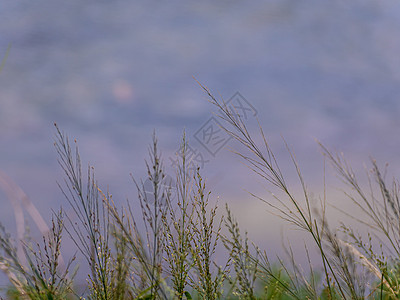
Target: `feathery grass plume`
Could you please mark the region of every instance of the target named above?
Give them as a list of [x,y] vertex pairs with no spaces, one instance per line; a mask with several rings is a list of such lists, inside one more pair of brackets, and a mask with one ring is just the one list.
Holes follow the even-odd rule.
[[310,279],[306,279],[296,262],[291,247],[290,251],[285,248],[293,269],[289,269],[283,260],[278,257],[279,265],[272,265],[265,250],[263,251],[253,243],[255,250],[255,254],[252,254],[249,250],[247,235],[244,241],[241,237],[238,223],[234,220],[230,211],[227,206],[227,226],[232,237],[224,237],[224,242],[230,251],[230,256],[233,262],[234,268],[239,286],[235,286],[237,297],[247,299],[258,298],[256,289],[255,289],[257,281],[263,286],[263,295],[268,299],[317,299],[319,294],[315,283],[316,277],[308,253],[307,247],[306,251],[310,264]]
[[365,267],[365,265],[359,263],[357,255],[352,248],[348,247],[348,244],[342,241],[337,235],[337,234],[330,231],[326,224],[326,229],[324,232],[324,237],[327,247],[331,252],[330,261],[335,270],[342,288],[346,295],[352,299],[365,299],[366,297],[367,288],[369,269]]
[[115,254],[113,257],[113,265],[114,265],[112,281],[112,295],[113,295],[112,299],[134,299],[134,294],[130,286],[131,282],[130,277],[131,267],[134,259],[133,254],[129,249],[127,240],[123,233],[114,225],[112,228],[112,235],[114,239],[115,250]]
[[158,149],[158,142],[154,131],[152,144],[149,149],[150,164],[146,160],[147,178],[151,184],[151,191],[148,191],[143,182],[138,182],[132,177],[137,189],[142,215],[142,217],[146,232],[146,244],[148,248],[146,255],[148,258],[147,268],[150,292],[149,296],[151,299],[162,298],[166,298],[166,293],[163,289],[162,267],[164,238],[163,232],[164,230],[164,225],[162,220],[166,214],[166,204],[167,200],[170,196],[171,187],[165,185],[164,180],[166,175],[162,163],[161,155]]
[[[103,198],[115,222],[116,229],[116,240],[119,241],[116,245],[117,251],[117,263],[121,264],[121,273],[129,272],[125,278],[127,281],[129,279],[130,285],[128,293],[131,294],[133,299],[141,299],[141,297],[148,294],[150,289],[149,277],[151,276],[151,263],[148,258],[142,238],[138,230],[130,205],[128,204],[128,208],[123,208],[122,212],[119,212],[111,198],[103,194]],[[127,266],[128,270],[124,270]]]
[[265,250],[261,250],[258,246],[255,246],[257,255],[255,259],[252,255],[251,259],[255,262],[257,262],[257,267],[258,278],[262,281],[264,288],[264,292],[267,299],[279,299],[287,297],[290,299],[301,299],[297,292],[291,284],[291,275],[288,269],[283,265],[281,260],[280,262],[283,268],[278,268],[271,263],[267,254]]
[[6,274],[8,278],[15,288],[19,295],[27,299],[27,295],[25,289],[28,284],[33,286],[32,282],[29,276],[20,262],[17,253],[17,248],[12,241],[11,236],[0,222],[0,248],[1,252],[0,257],[0,268],[2,272]]
[[369,220],[356,219],[361,223],[369,227],[379,234],[383,234],[383,236],[386,240],[385,244],[395,256],[400,257],[400,210],[399,191],[398,184],[395,179],[391,184],[392,188],[387,187],[390,185],[385,180],[375,160],[371,159],[372,167],[371,174],[377,185],[381,194],[381,200],[373,193],[373,183],[371,177],[368,176],[370,192],[367,194],[360,185],[356,176],[350,165],[348,164],[343,155],[335,154],[329,151],[326,147],[319,143],[323,154],[330,162],[340,179],[357,194],[344,193],[350,200],[358,206]]
[[151,184],[150,192],[143,181],[139,182],[132,178],[137,190],[143,222],[146,232],[146,240],[144,241],[138,230],[133,211],[128,201],[127,208],[120,213],[113,202],[103,197],[107,206],[129,249],[132,253],[133,261],[133,274],[136,278],[133,283],[136,288],[135,295],[139,298],[144,297],[147,299],[167,299],[167,294],[165,287],[165,281],[162,277],[162,264],[164,249],[164,220],[167,208],[166,204],[170,195],[170,187],[164,183],[165,175],[159,151],[155,134],[153,134],[153,142],[149,149],[150,163],[146,162],[147,174],[147,179]]
[[71,298],[73,294],[72,285],[75,272],[72,275],[71,280],[69,277],[69,270],[72,263],[75,259],[75,256],[71,259],[64,270],[60,270],[61,248],[62,233],[64,228],[64,216],[62,210],[60,209],[59,213],[52,218],[52,226],[48,235],[43,237],[43,244],[42,248],[38,242],[36,245],[36,250],[30,245],[26,243],[24,248],[32,274],[31,279],[33,286],[26,286],[26,293],[30,299],[67,299]]
[[[342,227],[347,235],[354,241],[350,246],[353,251],[361,251],[361,261],[370,271],[374,275],[379,278],[381,288],[385,289],[385,293],[391,297],[398,297],[400,294],[400,285],[398,279],[392,280],[396,277],[397,267],[400,257],[400,222],[399,215],[400,211],[399,198],[399,190],[397,181],[394,178],[389,189],[390,183],[387,183],[375,160],[371,159],[372,168],[368,176],[369,192],[365,192],[351,167],[346,160],[343,154],[333,153],[320,143],[319,144],[323,154],[331,164],[339,178],[355,193],[345,192],[345,195],[359,208],[366,218],[356,218],[350,216],[361,224],[372,230],[374,236],[381,245],[382,250],[380,255],[375,254],[372,248],[371,237],[369,234],[369,246],[363,243],[360,236],[356,237],[353,230],[343,225]],[[380,194],[379,198],[374,192],[374,187],[377,187]],[[347,213],[339,209],[343,214],[348,215]]]
[[112,298],[112,289],[110,284],[111,280],[113,266],[111,256],[110,238],[111,236],[111,226],[110,217],[108,211],[101,198],[94,176],[94,167],[88,166],[86,189],[82,177],[82,172],[81,161],[77,145],[75,147],[75,151],[72,150],[68,137],[55,125],[57,133],[56,138],[55,147],[59,156],[59,163],[63,170],[66,176],[65,183],[66,189],[59,184],[61,190],[74,212],[79,221],[79,225],[67,216],[71,228],[66,230],[70,235],[78,249],[86,259],[91,270],[89,277],[91,294],[91,299],[99,299],[106,300]]
[[193,266],[191,258],[191,243],[193,236],[192,228],[194,215],[194,208],[191,196],[193,182],[192,179],[194,175],[191,171],[190,164],[187,160],[187,145],[186,136],[184,132],[180,151],[177,155],[178,162],[176,173],[176,200],[168,197],[166,202],[167,210],[167,214],[163,217],[165,241],[165,256],[168,274],[171,278],[176,299],[183,299],[184,296],[191,297],[187,289],[189,282],[189,273]]
[[292,290],[300,299],[318,299],[320,292],[320,282],[318,282],[319,278],[318,274],[315,272],[310,258],[309,251],[305,244],[305,250],[309,266],[309,276],[306,276],[303,269],[301,267],[296,261],[292,247],[291,248],[290,242],[288,247],[283,246],[286,253],[289,258],[291,270],[288,266],[287,267],[282,259],[278,258],[281,268],[284,272],[288,279],[287,281],[290,285]]
[[222,240],[225,247],[228,251],[235,273],[234,287],[233,294],[239,296],[240,299],[250,299],[248,300],[256,299],[255,286],[257,277],[258,263],[257,253],[254,257],[251,253],[250,254],[247,233],[246,231],[244,241],[240,233],[239,225],[233,217],[228,205],[226,203],[226,208],[227,216],[224,221],[225,225],[229,232],[229,236],[222,235]]
[[43,236],[43,247],[38,242],[35,249],[25,241],[24,248],[25,254],[28,260],[28,268],[22,266],[18,259],[16,248],[11,241],[10,235],[6,233],[4,227],[1,225],[0,246],[3,252],[0,258],[0,263],[2,271],[8,275],[10,282],[14,285],[15,290],[10,289],[7,294],[11,299],[68,299],[73,296],[72,283],[73,273],[70,279],[69,270],[71,265],[75,258],[72,258],[63,271],[60,267],[61,247],[62,232],[64,227],[62,210],[52,219],[52,226],[50,231],[47,236]]
[[[1,256],[1,263],[0,268],[7,276],[15,288],[15,292],[25,298],[27,290],[31,291],[35,289],[32,284],[42,279],[35,276],[46,272],[46,267],[53,279],[50,283],[45,280],[47,285],[38,288],[38,290],[50,289],[49,293],[52,294],[54,289],[54,294],[57,295],[61,293],[60,291],[66,283],[70,284],[68,276],[68,271],[70,264],[66,266],[59,250],[63,225],[62,212],[54,216],[58,219],[56,224],[53,218],[52,221],[53,227],[50,229],[34,205],[24,191],[3,172],[0,171],[0,185],[4,190],[10,201],[13,205],[17,224],[17,246],[14,247],[9,235],[5,231],[4,227],[2,227],[2,247],[5,251],[5,255]],[[43,257],[37,258],[37,252],[27,245],[30,239],[29,234],[26,230],[22,206],[27,210],[43,236],[44,242],[44,248],[48,262],[44,263]],[[58,277],[59,286],[54,288],[54,280]],[[65,269],[66,273],[61,275],[55,272]],[[36,264],[32,264],[32,256],[35,256]],[[13,272],[10,268],[11,264],[14,268]],[[40,253],[40,245],[37,244]],[[54,247],[58,247],[57,252]],[[39,260],[43,261],[39,265]],[[59,239],[58,241],[53,239]],[[8,261],[8,263],[3,262]]]
[[[220,118],[225,122],[222,128],[252,153],[248,156],[242,152],[235,152],[248,163],[249,168],[283,193],[286,199],[273,195],[280,205],[274,204],[253,194],[252,195],[269,205],[277,215],[288,222],[306,231],[311,235],[318,250],[323,264],[326,288],[323,293],[330,298],[344,298],[363,299],[367,296],[367,292],[374,293],[368,286],[371,275],[381,274],[381,289],[385,288],[395,293],[398,289],[397,281],[393,282],[389,276],[386,267],[377,272],[375,267],[384,266],[380,261],[368,261],[368,256],[360,257],[358,252],[340,239],[337,234],[330,231],[325,216],[325,204],[322,205],[322,209],[317,209],[311,205],[310,196],[294,155],[285,143],[303,189],[304,202],[300,201],[291,192],[285,181],[276,159],[266,139],[262,129],[259,124],[260,133],[263,140],[262,148],[253,138],[239,114],[233,109],[227,106],[225,102],[216,100],[207,88],[202,86],[210,98],[210,102],[218,108]],[[390,189],[375,161],[372,161],[372,175],[381,194],[381,201],[374,195],[371,180],[370,181],[371,190],[369,198],[360,186],[351,168],[341,156],[332,154],[321,144],[322,151],[343,181],[355,191],[358,197],[347,194],[361,209],[370,220],[358,220],[363,224],[371,228],[387,240],[384,244],[390,253],[394,254],[391,259],[395,262],[399,260],[400,246],[400,223],[399,219],[400,211],[399,190],[397,182],[394,180]],[[260,264],[260,268],[269,271],[269,266]],[[287,288],[287,292],[294,291],[290,286]],[[388,288],[390,281],[394,284]]]
[[194,180],[195,185],[192,193],[195,216],[192,220],[192,231],[191,249],[194,266],[194,273],[191,279],[191,284],[202,299],[219,299],[223,293],[223,283],[227,276],[229,263],[229,260],[224,267],[220,267],[215,263],[214,258],[217,245],[221,237],[221,229],[223,217],[218,220],[216,216],[217,210],[217,204],[209,210],[209,197],[211,192],[206,191],[205,182],[200,174],[199,167],[197,169]]
[[324,268],[325,280],[331,298],[334,293],[331,283],[331,278],[336,285],[341,296],[346,297],[338,278],[329,258],[323,243],[324,229],[324,223],[313,214],[310,202],[310,197],[299,167],[294,155],[285,143],[286,147],[288,151],[303,189],[304,205],[292,193],[286,183],[275,156],[268,143],[260,124],[259,128],[263,142],[261,148],[253,138],[239,114],[226,105],[224,101],[220,102],[214,97],[208,89],[199,83],[209,97],[209,101],[219,110],[219,118],[224,121],[227,126],[222,125],[222,129],[245,147],[252,154],[248,155],[238,152],[234,152],[245,161],[250,169],[257,174],[267,182],[282,192],[285,196],[286,200],[282,199],[275,195],[273,195],[278,202],[280,206],[274,204],[269,201],[257,196],[253,194],[252,195],[265,203],[270,207],[283,219],[299,228],[304,230],[310,234],[319,251]]
[[371,289],[371,294],[376,293],[384,294],[388,297],[396,298],[400,293],[400,284],[399,280],[400,276],[398,260],[391,258],[384,254],[383,247],[380,243],[380,254],[374,249],[372,243],[372,237],[370,233],[368,233],[368,242],[363,242],[363,239],[361,235],[356,235],[353,229],[343,224],[342,225],[342,229],[346,235],[352,239],[352,242],[345,242],[347,247],[351,249],[359,259],[360,263],[369,269],[370,273],[375,276],[375,280],[369,284]]

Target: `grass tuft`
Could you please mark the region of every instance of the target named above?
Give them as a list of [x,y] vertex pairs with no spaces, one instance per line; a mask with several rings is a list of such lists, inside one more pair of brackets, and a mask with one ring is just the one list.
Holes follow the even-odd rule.
[[[323,199],[316,205],[303,177],[295,155],[284,141],[296,175],[302,187],[302,194],[295,194],[285,179],[289,176],[283,173],[261,126],[255,137],[239,114],[222,100],[217,100],[206,87],[202,86],[216,109],[224,131],[241,144],[242,150],[235,152],[264,183],[267,190],[278,190],[268,198],[249,193],[264,203],[271,212],[309,235],[313,243],[304,247],[308,261],[307,272],[296,263],[295,255],[300,247],[284,246],[285,257],[278,257],[272,262],[267,249],[262,249],[249,239],[238,223],[228,205],[225,212],[220,214],[216,200],[208,189],[201,168],[194,168],[188,153],[188,142],[184,132],[177,161],[175,181],[168,180],[155,133],[149,149],[149,159],[146,163],[147,175],[144,181],[132,178],[137,192],[136,199],[127,200],[125,207],[117,207],[111,194],[96,181],[93,166],[88,165],[86,175],[82,172],[82,165],[76,140],[72,142],[56,125],[55,147],[65,176],[64,184],[58,184],[73,213],[65,215],[63,209],[53,215],[49,231],[40,243],[19,235],[16,242],[0,223],[0,268],[9,280],[8,299],[201,299],[398,299],[400,295],[400,204],[398,180],[386,180],[385,172],[371,159],[371,170],[367,172],[368,186],[364,187],[342,154],[335,153],[319,143],[323,156],[346,186],[345,194],[363,213],[356,221],[369,230],[366,237],[344,223],[338,228],[331,228],[326,211],[327,201],[325,182]],[[72,238],[77,250],[87,262],[87,289],[79,295],[74,285],[75,271],[69,271],[76,262],[74,256],[65,266],[60,255],[64,231]],[[317,257],[310,257],[310,248],[317,249]],[[225,253],[223,264],[217,255],[220,251]],[[22,242],[23,254],[17,248]]]

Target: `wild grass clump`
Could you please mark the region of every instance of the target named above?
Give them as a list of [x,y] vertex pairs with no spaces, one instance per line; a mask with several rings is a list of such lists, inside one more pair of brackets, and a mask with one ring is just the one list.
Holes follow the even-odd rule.
[[[307,233],[313,243],[304,248],[309,264],[307,272],[300,268],[295,259],[295,250],[289,245],[285,247],[286,256],[271,260],[267,249],[262,249],[248,239],[247,232],[242,230],[228,204],[222,212],[199,167],[195,170],[189,158],[187,140],[184,133],[177,161],[175,181],[168,181],[155,134],[149,150],[149,159],[146,163],[147,175],[143,180],[132,179],[137,191],[137,200],[128,200],[122,207],[118,207],[108,190],[102,188],[95,178],[94,167],[89,165],[85,176],[76,141],[72,142],[56,125],[56,138],[55,145],[65,177],[64,183],[58,184],[73,213],[66,215],[61,210],[53,216],[50,231],[44,235],[42,243],[36,243],[28,238],[14,241],[4,228],[0,225],[0,268],[9,278],[11,287],[7,291],[8,299],[249,299],[396,299],[400,297],[400,212],[399,185],[397,180],[388,182],[376,161],[372,160],[372,168],[368,175],[368,188],[363,187],[343,155],[333,153],[320,143],[320,148],[324,157],[347,187],[345,194],[363,213],[357,221],[368,229],[368,236],[359,235],[355,229],[343,223],[338,229],[330,227],[326,211],[327,203],[326,194],[317,206],[307,187],[294,154],[285,143],[297,177],[302,187],[302,193],[298,196],[287,183],[276,158],[260,126],[261,143],[248,129],[247,125],[235,109],[214,97],[207,88],[203,87],[219,114],[223,129],[244,147],[235,153],[263,180],[267,189],[277,191],[268,198],[252,195],[264,203],[272,213]],[[85,259],[88,268],[86,291],[78,293],[74,285],[75,272],[70,271],[75,261],[74,257],[64,264],[61,252],[64,231],[72,239],[79,254]],[[312,247],[319,254],[312,258],[309,253]],[[24,252],[16,251],[22,242]],[[226,255],[217,257],[217,251]]]
[[52,218],[52,226],[48,235],[43,237],[42,247],[38,242],[35,247],[27,241],[24,241],[24,253],[27,259],[28,265],[23,265],[17,254],[17,250],[9,235],[1,225],[0,246],[2,253],[0,259],[1,269],[8,277],[14,288],[8,290],[7,296],[11,298],[22,299],[66,299],[73,296],[72,281],[74,274],[70,274],[69,270],[74,258],[70,260],[67,266],[60,266],[62,262],[61,253],[61,240],[64,227],[63,213],[61,211]]

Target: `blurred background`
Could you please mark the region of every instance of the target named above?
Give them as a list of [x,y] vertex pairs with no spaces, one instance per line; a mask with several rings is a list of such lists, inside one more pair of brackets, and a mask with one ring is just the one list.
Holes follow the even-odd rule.
[[[396,175],[399,167],[400,89],[400,2],[393,0],[329,0],[294,0],[242,1],[236,0],[172,1],[131,1],[125,0],[103,1],[19,1],[3,0],[0,4],[0,58],[4,57],[10,43],[11,48],[0,77],[0,169],[23,189],[48,224],[52,213],[62,205],[67,213],[71,211],[57,185],[64,180],[53,144],[55,135],[54,121],[69,137],[77,139],[84,167],[89,163],[94,166],[99,183],[104,189],[108,187],[115,201],[122,204],[127,198],[135,203],[137,195],[129,174],[138,179],[146,176],[144,161],[155,130],[167,172],[174,176],[173,163],[184,129],[193,150],[203,158],[202,170],[213,198],[218,200],[222,211],[225,203],[229,203],[243,228],[256,243],[275,253],[280,252],[282,240],[291,235],[298,237],[277,218],[267,212],[264,204],[248,195],[248,190],[270,199],[262,180],[252,174],[229,149],[241,150],[240,146],[231,139],[219,149],[207,149],[201,141],[201,130],[209,127],[214,108],[207,100],[207,96],[193,78],[209,88],[218,99],[241,101],[252,107],[248,122],[252,133],[257,134],[257,116],[290,184],[296,192],[300,187],[283,142],[282,136],[295,153],[308,185],[317,198],[323,191],[324,162],[315,139],[322,141],[329,148],[344,152],[356,170],[363,172],[363,165],[373,155],[382,167],[388,161],[391,172]],[[0,191],[0,221],[14,235],[16,227],[13,207],[5,193]],[[327,167],[328,199],[336,205],[345,199],[335,188],[340,186]],[[35,238],[41,237],[35,224],[25,209],[26,220]],[[67,256],[73,252],[71,245],[65,245]],[[341,220],[337,213],[331,212],[333,221]],[[3,276],[0,285],[7,283]]]

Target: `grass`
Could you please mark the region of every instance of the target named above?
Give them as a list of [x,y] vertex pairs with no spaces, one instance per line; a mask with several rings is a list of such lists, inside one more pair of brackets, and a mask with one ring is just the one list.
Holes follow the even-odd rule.
[[[149,159],[146,163],[148,177],[141,181],[131,178],[137,190],[137,200],[128,201],[118,209],[109,192],[101,188],[96,180],[93,167],[89,166],[84,177],[77,142],[73,142],[56,126],[55,146],[59,156],[59,163],[65,174],[65,182],[59,186],[74,214],[66,215],[61,210],[53,215],[51,229],[39,244],[26,237],[23,241],[23,254],[17,252],[19,241],[15,242],[1,225],[0,230],[0,267],[10,280],[7,299],[397,299],[400,295],[400,211],[399,186],[396,180],[388,182],[375,160],[371,161],[372,170],[368,174],[369,186],[362,187],[351,167],[342,155],[334,153],[319,143],[323,156],[347,187],[345,194],[364,213],[357,221],[368,229],[367,237],[358,235],[354,229],[343,223],[340,228],[331,228],[326,217],[326,197],[317,205],[313,202],[293,152],[286,146],[303,191],[301,195],[293,194],[260,125],[258,137],[251,133],[237,112],[213,96],[207,88],[203,87],[214,107],[218,110],[223,129],[243,146],[236,154],[263,180],[267,189],[280,191],[266,198],[251,194],[264,203],[270,211],[309,235],[314,244],[304,248],[310,267],[306,273],[297,266],[294,250],[288,245],[286,258],[280,257],[271,262],[267,249],[262,249],[248,239],[247,232],[243,232],[227,203],[224,211],[219,208],[199,168],[194,171],[188,158],[186,136],[183,134],[174,183],[168,182],[155,134],[149,149]],[[61,258],[61,246],[64,233],[72,238],[77,250],[85,259],[88,267],[87,288],[83,293],[78,293],[74,283],[75,271],[70,270],[75,261],[73,256],[66,265]],[[317,251],[317,257],[310,257],[309,250],[313,246]],[[225,251],[224,260],[216,255],[218,249]],[[136,217],[138,209],[142,218]]]

